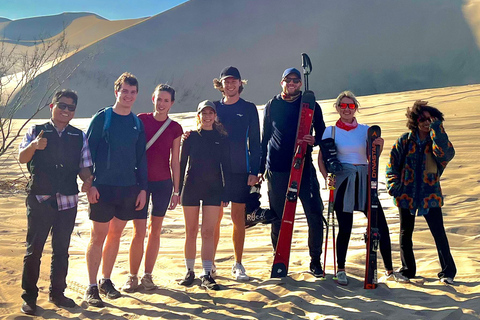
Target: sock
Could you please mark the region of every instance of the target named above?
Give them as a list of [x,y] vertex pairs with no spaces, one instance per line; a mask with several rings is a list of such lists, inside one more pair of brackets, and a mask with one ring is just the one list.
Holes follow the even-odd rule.
[[99,286],[95,283],[94,284],[90,284],[89,287],[90,288]]
[[189,271],[194,271],[195,261],[195,259],[185,259],[185,264],[188,272]]
[[213,263],[212,260],[202,260],[203,274],[205,274],[206,275],[211,273]]

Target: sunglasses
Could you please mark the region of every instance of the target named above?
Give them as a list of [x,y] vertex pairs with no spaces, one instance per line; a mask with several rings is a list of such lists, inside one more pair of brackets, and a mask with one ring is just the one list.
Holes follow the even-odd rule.
[[292,80],[294,84],[297,84],[301,82],[301,79],[295,78],[286,78],[282,80],[287,83],[287,84],[292,82]]
[[72,104],[68,104],[60,102],[58,103],[56,103],[56,105],[60,110],[64,110],[68,108],[69,109],[67,110],[72,112],[76,110],[76,105]]
[[428,121],[431,122],[431,119],[430,118],[420,117],[418,118],[418,122],[424,122]]
[[340,103],[339,106],[342,109],[346,109],[348,106],[348,108],[353,110],[356,109],[356,105],[353,103]]

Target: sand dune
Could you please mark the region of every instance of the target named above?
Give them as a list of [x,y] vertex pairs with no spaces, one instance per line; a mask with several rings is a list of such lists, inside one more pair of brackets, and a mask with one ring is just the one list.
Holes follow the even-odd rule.
[[[480,193],[479,166],[480,109],[474,106],[480,103],[480,85],[476,85],[366,96],[359,98],[361,105],[358,120],[363,123],[380,125],[385,139],[385,151],[381,156],[380,196],[391,231],[394,266],[400,266],[398,238],[399,227],[398,214],[385,190],[384,169],[389,148],[400,134],[406,131],[404,114],[407,107],[417,99],[428,100],[446,115],[445,127],[456,149],[456,156],[444,172],[442,186],[446,196],[444,211],[445,225],[458,271],[454,286],[445,286],[435,278],[440,266],[433,240],[423,219],[417,219],[414,240],[418,278],[408,284],[381,281],[377,290],[363,290],[365,248],[363,237],[366,221],[362,214],[355,212],[353,229],[346,266],[352,282],[346,287],[337,286],[332,279],[332,256],[328,254],[327,279],[321,282],[308,273],[307,225],[300,206],[297,214],[288,279],[269,279],[272,258],[268,226],[257,226],[248,230],[245,246],[244,263],[253,281],[243,283],[232,280],[230,269],[233,262],[233,248],[230,237],[232,226],[228,208],[222,224],[222,232],[216,262],[219,274],[218,282],[223,288],[217,292],[206,292],[200,288],[198,280],[189,288],[178,286],[175,282],[184,275],[183,256],[183,218],[181,208],[168,212],[165,219],[160,251],[154,273],[159,289],[149,292],[141,290],[112,301],[106,300],[106,308],[96,309],[85,305],[82,300],[87,281],[84,251],[89,235],[86,198],[82,195],[71,245],[67,295],[75,299],[79,306],[69,310],[56,307],[47,300],[49,280],[50,244],[46,245],[41,271],[39,305],[39,316],[43,318],[120,319],[144,319],[157,318],[180,319],[226,319],[231,318],[256,319],[480,319]],[[26,223],[23,193],[14,193],[13,188],[0,194],[0,306],[0,319],[20,319],[21,291],[20,285]],[[128,264],[127,249],[133,227],[128,223],[112,278],[118,287],[125,281]],[[9,181],[22,176],[14,154],[1,160],[0,181]],[[332,100],[320,101],[327,124],[332,125],[337,118],[332,106]],[[193,127],[192,113],[172,115],[187,129]],[[75,119],[74,124],[86,129],[89,119]],[[326,191],[322,190],[323,199],[327,198]],[[262,205],[268,205],[264,195]],[[380,259],[379,272],[383,269]]]
[[[311,87],[321,99],[332,98],[340,91],[348,88],[362,95],[476,83],[480,83],[479,20],[478,1],[448,0],[402,1],[388,0],[382,1],[372,0],[360,1],[344,0],[330,1],[248,0],[232,2],[225,6],[221,0],[193,0],[104,38],[66,60],[59,68],[76,65],[88,55],[95,54],[95,60],[84,63],[64,85],[78,91],[83,99],[79,115],[87,117],[100,108],[113,103],[112,83],[123,71],[130,71],[139,78],[141,87],[139,106],[143,112],[150,109],[149,94],[158,82],[168,82],[178,90],[176,112],[192,111],[199,100],[218,98],[220,94],[212,87],[212,81],[226,65],[234,65],[239,68],[243,77],[249,80],[245,93],[246,98],[258,104],[263,104],[280,90],[278,84],[283,69],[292,66],[300,68],[300,52],[306,52],[310,55],[314,68],[310,78]],[[38,79],[40,95],[46,77],[41,75]],[[17,115],[23,117],[29,112],[28,107]]]

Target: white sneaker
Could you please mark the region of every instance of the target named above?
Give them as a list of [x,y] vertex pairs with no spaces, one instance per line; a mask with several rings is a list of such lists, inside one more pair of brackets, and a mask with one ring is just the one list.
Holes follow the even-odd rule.
[[348,285],[348,280],[345,271],[339,271],[337,274],[337,283],[344,286]]
[[154,284],[153,279],[151,274],[146,274],[142,277],[141,282],[141,284],[144,286],[145,290],[149,291],[150,290],[154,290],[158,287]]
[[215,265],[212,265],[212,269],[210,273],[210,276],[215,279],[217,275],[217,271],[216,273],[217,270]]
[[386,270],[385,275],[386,282],[387,281],[395,281],[401,283],[406,283],[410,282],[409,278],[405,277],[404,275],[399,272],[393,272],[389,274],[388,275]]
[[122,290],[126,292],[131,293],[135,291],[138,287],[138,277],[135,275],[129,275],[127,280],[125,284],[123,285]]
[[232,270],[232,274],[235,278],[236,280],[241,281],[247,281],[250,279],[248,275],[246,273],[245,269],[241,263],[237,263],[233,265]]

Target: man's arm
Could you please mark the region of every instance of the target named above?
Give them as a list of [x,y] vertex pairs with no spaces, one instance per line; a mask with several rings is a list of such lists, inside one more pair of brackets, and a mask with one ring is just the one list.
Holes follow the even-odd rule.
[[314,118],[313,125],[315,132],[315,141],[314,145],[319,145],[321,140],[322,140],[323,133],[326,127],[325,124],[323,116],[322,110],[318,103],[315,103]]
[[35,154],[36,150],[44,150],[47,145],[47,138],[43,138],[43,129],[39,134],[39,135],[35,137],[35,127],[31,127],[25,136],[19,150],[19,162],[23,164],[28,162],[32,159],[34,154]]
[[266,105],[264,109],[263,128],[261,143],[261,158],[260,165],[259,174],[262,175],[265,173],[266,166],[267,150],[268,143],[271,137],[272,133],[272,129],[270,115],[270,109],[271,101],[269,101]]
[[260,131],[260,127],[259,120],[258,111],[254,103],[253,105],[252,103],[251,114],[249,117],[250,123],[249,122],[248,142],[250,157],[250,175],[255,175],[255,180],[259,172],[261,157]]

